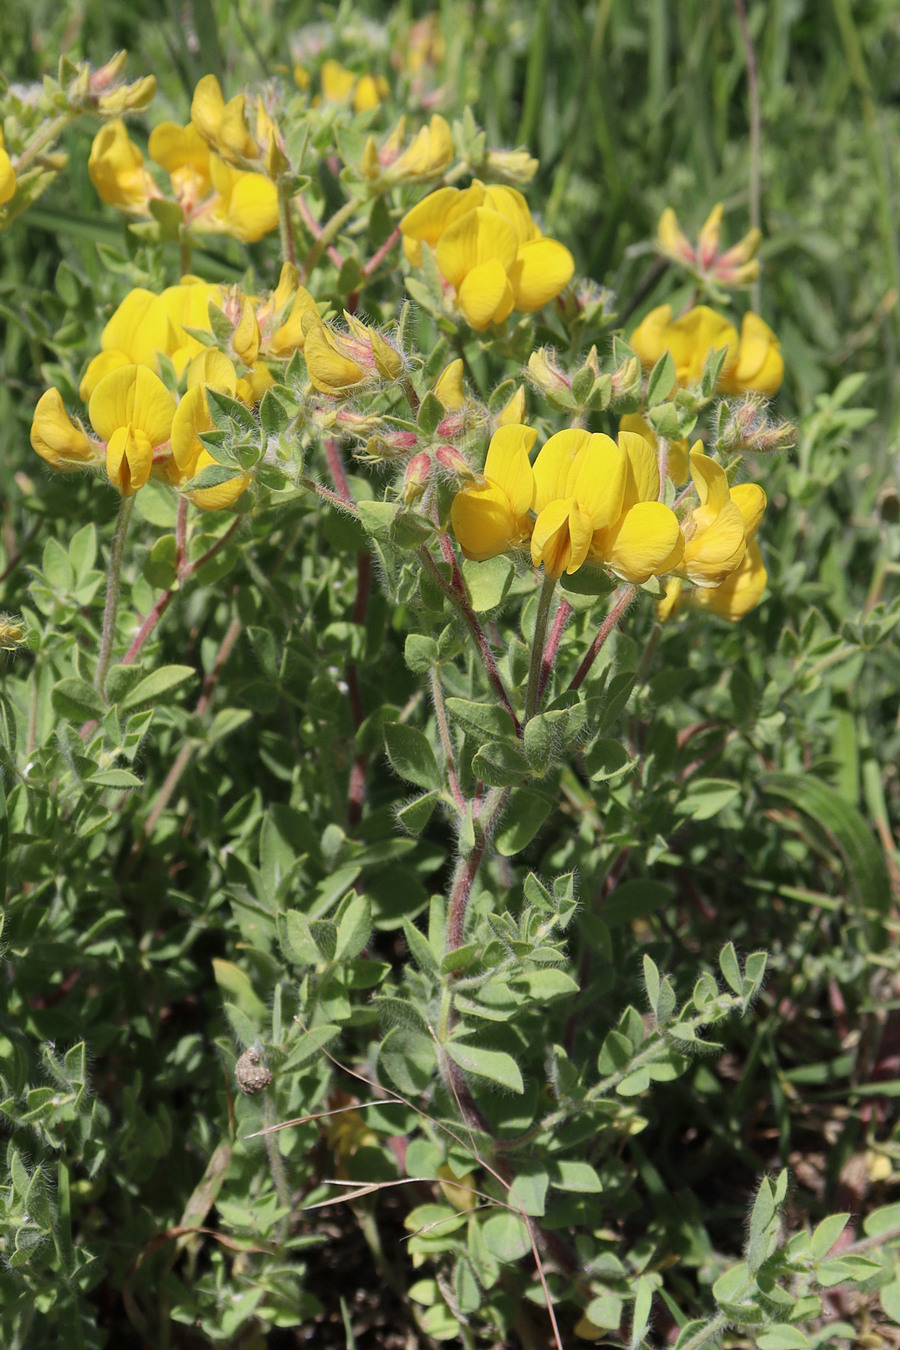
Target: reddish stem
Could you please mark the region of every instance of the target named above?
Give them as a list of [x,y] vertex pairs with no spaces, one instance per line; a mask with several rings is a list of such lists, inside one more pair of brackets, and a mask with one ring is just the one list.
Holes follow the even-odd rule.
[[538,689],[538,704],[540,705],[554,665],[560,641],[567,622],[573,611],[567,600],[563,597],[560,601],[549,634],[541,665]]
[[634,585],[628,584],[620,589],[617,599],[605,619],[599,631],[569,686],[569,690],[577,690],[581,686],[609,635],[615,628],[633,598],[635,591]]

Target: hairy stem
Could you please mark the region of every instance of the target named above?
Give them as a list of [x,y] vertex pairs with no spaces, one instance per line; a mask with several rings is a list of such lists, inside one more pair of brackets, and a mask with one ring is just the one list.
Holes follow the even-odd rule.
[[538,703],[542,699],[554,665],[560,641],[566,625],[573,611],[567,600],[563,597],[560,601],[552,624],[541,664],[541,669],[538,690]]
[[95,687],[105,699],[107,672],[111,663],[121,585],[121,571],[128,528],[134,506],[134,495],[121,498],[110,555],[100,653],[94,680]]
[[620,588],[614,603],[571,682],[569,686],[569,690],[577,690],[585,679],[607,639],[618,623],[634,596],[636,587],[630,583]]
[[454,873],[448,901],[446,936],[446,951],[452,951],[463,945],[466,912],[473,885],[489,842],[510,793],[509,787],[490,789],[475,819],[475,844],[467,856],[460,858]]
[[281,248],[282,261],[296,264],[296,255],[293,234],[293,224],[291,212],[291,203],[292,195],[288,186],[284,181],[279,180],[277,184],[279,215],[279,232]]
[[542,666],[544,657],[550,609],[555,591],[557,578],[545,574],[539,598],[531,654],[526,700],[525,721],[530,720],[537,712]]

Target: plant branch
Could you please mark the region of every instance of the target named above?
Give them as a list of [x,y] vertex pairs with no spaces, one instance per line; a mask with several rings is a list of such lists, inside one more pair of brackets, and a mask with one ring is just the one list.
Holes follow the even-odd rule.
[[627,584],[620,588],[616,599],[569,686],[569,690],[576,690],[580,687],[593,665],[595,660],[610,634],[615,628],[634,596],[637,587],[631,584]]
[[105,700],[106,680],[112,656],[121,586],[121,571],[128,528],[134,506],[134,495],[121,498],[110,555],[100,652],[94,680],[95,687]]

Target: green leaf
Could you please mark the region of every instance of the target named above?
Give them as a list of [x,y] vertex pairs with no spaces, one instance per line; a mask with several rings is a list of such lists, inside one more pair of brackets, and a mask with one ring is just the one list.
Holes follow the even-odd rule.
[[872,1237],[878,1237],[896,1228],[900,1228],[900,1202],[877,1208],[867,1215],[863,1222],[863,1228],[866,1235]]
[[444,1051],[450,1059],[466,1072],[482,1077],[520,1094],[524,1092],[524,1086],[520,1070],[513,1057],[505,1052],[485,1049],[457,1041],[448,1041],[443,1046]]
[[578,1193],[598,1193],[602,1191],[602,1184],[596,1171],[589,1163],[573,1160],[559,1160],[554,1165],[554,1174],[551,1178],[551,1183],[556,1189]]
[[532,771],[527,761],[515,742],[511,741],[492,741],[478,748],[472,759],[472,772],[490,786],[514,786],[531,775]]
[[350,961],[360,954],[369,941],[372,925],[370,900],[364,895],[353,895],[338,922],[335,960]]
[[57,715],[78,723],[102,717],[106,709],[106,705],[100,693],[86,681],[75,676],[71,676],[58,681],[53,687],[51,694],[52,706]]
[[119,789],[129,789],[141,786],[141,780],[127,770],[114,768],[97,772],[91,775],[86,781],[96,786]]
[[610,928],[619,927],[655,912],[673,897],[673,888],[667,884],[647,878],[638,878],[619,884],[602,905],[601,917]]
[[447,712],[453,718],[461,723],[466,730],[486,738],[512,738],[515,734],[513,722],[508,712],[498,704],[474,702],[450,696],[446,701]]
[[676,381],[676,372],[675,363],[671,353],[667,350],[656,362],[649,376],[646,400],[646,406],[650,408],[665,401],[674,389]]
[[613,1330],[618,1329],[622,1320],[624,1303],[622,1299],[610,1293],[604,1293],[592,1299],[585,1310],[585,1317],[595,1327]]
[[402,919],[402,925],[407,944],[420,970],[425,971],[437,976],[439,972],[439,963],[428,941],[417,927],[404,915]]
[[400,510],[400,503],[379,501],[361,500],[358,504],[358,518],[364,530],[375,539],[384,544],[392,543],[391,527]]
[[531,1217],[541,1217],[545,1214],[547,1192],[550,1179],[546,1169],[538,1163],[521,1163],[517,1166],[515,1179],[509,1190],[508,1201],[510,1205],[522,1211]]
[[119,705],[122,712],[130,712],[149,705],[157,704],[182,686],[196,678],[198,674],[192,666],[173,664],[161,666],[140,680],[125,696]]
[[255,992],[247,973],[232,962],[219,958],[213,958],[212,964],[216,982],[223,993],[231,996],[239,1007],[249,1018],[260,1026],[265,1025],[268,1020],[268,1009]]
[[889,912],[891,905],[891,887],[884,855],[861,813],[834,788],[813,775],[796,775],[773,773],[760,776],[761,791],[787,799],[793,808],[809,815],[834,841],[844,862],[851,882],[863,906],[880,914]]
[[632,1058],[634,1054],[634,1048],[630,1039],[618,1031],[614,1030],[607,1033],[597,1059],[598,1072],[603,1076],[609,1076],[620,1071]]
[[808,1350],[812,1343],[804,1333],[795,1327],[787,1325],[783,1325],[763,1332],[756,1337],[757,1350]]
[[887,1316],[900,1326],[900,1278],[882,1287],[879,1293],[879,1297],[882,1309]]
[[514,564],[505,556],[499,556],[480,562],[465,560],[462,565],[462,571],[473,609],[477,613],[485,613],[498,607],[506,597],[515,572]]
[[556,804],[553,799],[538,794],[526,788],[514,788],[511,793],[503,824],[496,838],[496,849],[501,856],[511,857],[522,851],[531,841],[554,809]]
[[520,1259],[532,1250],[528,1229],[523,1219],[515,1213],[505,1212],[492,1214],[482,1225],[485,1245],[492,1254],[505,1264],[511,1264]]
[[396,773],[405,780],[427,790],[436,790],[442,786],[442,777],[433,751],[429,742],[422,732],[403,723],[389,722],[384,724],[383,730],[388,758]]
[[711,779],[694,779],[689,782],[685,796],[676,806],[676,813],[698,822],[710,819],[731,802],[740,794],[741,789],[739,785],[725,780]]
[[435,807],[440,800],[441,794],[437,791],[431,791],[411,801],[397,811],[397,819],[402,828],[412,835],[418,835],[423,831],[431,818]]
[[525,985],[531,998],[541,1003],[560,997],[570,997],[578,992],[579,986],[571,976],[559,968],[550,967],[517,973],[511,982],[518,986]]
[[632,759],[625,748],[618,740],[610,738],[600,738],[595,741],[585,755],[585,766],[590,777],[594,781],[603,782],[630,771],[638,762],[637,758]]
[[851,1217],[849,1213],[829,1215],[818,1224],[811,1236],[811,1251],[816,1260],[824,1259],[844,1230]]
[[428,674],[439,664],[440,654],[437,642],[429,636],[417,634],[411,634],[406,637],[404,649],[404,658],[409,669],[415,674]]
[[742,990],[742,980],[740,968],[733,944],[729,942],[721,951],[719,955],[719,966],[726,981],[735,994],[741,995]]
[[418,428],[428,436],[432,435],[447,415],[445,408],[433,392],[429,391],[422,400],[416,418]]

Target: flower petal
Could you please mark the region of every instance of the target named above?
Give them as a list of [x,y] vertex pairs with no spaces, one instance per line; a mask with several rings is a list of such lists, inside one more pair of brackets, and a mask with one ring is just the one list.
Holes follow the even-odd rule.
[[571,279],[575,267],[573,255],[561,244],[551,238],[541,237],[520,245],[515,261],[510,271],[510,279],[515,295],[515,309],[521,313],[534,313],[559,294]]
[[733,487],[730,492],[731,499],[737,504],[743,518],[746,537],[748,541],[755,535],[761,521],[767,502],[766,494],[759,485],[752,483],[743,483]]
[[484,263],[497,260],[507,275],[516,257],[517,243],[514,231],[508,222],[498,214],[483,207],[476,207],[448,226],[438,240],[435,252],[439,269],[448,282],[457,289],[470,271]]
[[566,499],[570,495],[568,485],[572,467],[578,455],[583,452],[590,439],[590,433],[584,430],[572,428],[559,432],[550,437],[539,452],[534,467],[536,490],[534,508],[539,513],[551,502],[558,499]]
[[152,448],[168,441],[175,410],[175,401],[158,377],[145,366],[132,365],[119,368],[104,376],[91,395],[89,410],[90,420],[101,439],[109,441],[117,430],[131,427],[142,433]]
[[474,331],[483,331],[493,322],[499,323],[506,319],[512,310],[514,301],[513,291],[501,261],[493,258],[472,268],[460,284],[457,295],[457,306]]
[[651,577],[678,564],[683,546],[683,538],[678,520],[673,511],[657,501],[640,501],[623,516],[621,524],[609,541],[604,561],[617,576],[634,584],[642,584]]
[[533,428],[520,424],[510,424],[497,429],[490,442],[484,470],[485,477],[500,488],[509,502],[513,515],[518,518],[532,509],[535,493],[534,475],[529,459],[529,453],[538,435]]
[[489,482],[464,489],[455,495],[451,508],[451,522],[454,533],[465,555],[476,561],[482,561],[507,551],[517,543],[527,525],[527,518],[517,518],[512,511],[506,493],[496,484]]

